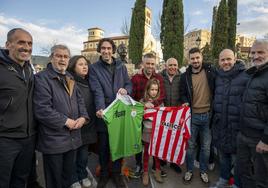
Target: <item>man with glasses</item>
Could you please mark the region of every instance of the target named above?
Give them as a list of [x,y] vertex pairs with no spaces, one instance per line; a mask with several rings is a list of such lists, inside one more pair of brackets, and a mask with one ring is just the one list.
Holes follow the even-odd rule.
[[68,66],[70,55],[70,51],[68,47],[64,45],[56,45],[51,48],[50,62],[47,66],[46,70],[35,75],[34,106],[35,117],[38,120],[39,126],[37,149],[43,154],[44,170],[46,186],[48,188],[69,188],[72,182],[71,181],[74,168],[75,150],[82,145],[81,138],[80,129],[84,124],[88,118],[88,116],[83,99],[73,78],[66,70]]

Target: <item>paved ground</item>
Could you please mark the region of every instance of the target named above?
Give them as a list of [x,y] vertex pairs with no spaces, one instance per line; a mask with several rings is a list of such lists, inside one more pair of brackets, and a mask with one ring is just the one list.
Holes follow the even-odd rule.
[[[175,187],[182,188],[202,188],[209,187],[209,185],[205,185],[201,182],[198,169],[194,169],[194,175],[192,183],[189,185],[185,185],[182,183],[182,179],[183,173],[182,174],[178,174],[171,169],[170,170],[169,166],[165,166],[164,169],[166,170],[168,177],[164,178],[165,182],[162,184],[156,183],[151,173],[150,174],[150,180],[151,185],[147,186],[146,188],[177,188]],[[88,166],[90,171],[89,176],[93,183],[92,188],[94,188],[97,186],[97,182],[98,178],[96,177],[95,176],[95,169],[98,163],[98,158],[96,157],[98,156],[93,153],[92,152],[89,156],[89,162]],[[125,179],[126,185],[127,183],[128,188],[144,188],[142,184],[141,179],[131,179],[129,180]],[[42,166],[42,158],[40,154],[38,154],[38,169],[39,179],[40,183],[44,186],[44,180]],[[209,172],[209,176],[211,183],[213,183],[217,180],[218,176],[218,173],[217,164],[214,170]],[[134,158],[131,157],[126,159],[126,165],[130,167],[134,167],[135,165]],[[110,180],[107,186],[105,187],[110,188],[115,188],[111,180]],[[183,172],[185,172],[185,165],[182,166]]]

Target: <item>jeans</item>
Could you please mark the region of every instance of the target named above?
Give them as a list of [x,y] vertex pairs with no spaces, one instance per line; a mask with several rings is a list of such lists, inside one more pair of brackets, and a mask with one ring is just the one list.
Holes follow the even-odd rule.
[[238,135],[237,142],[238,146],[237,153],[237,164],[239,168],[238,172],[241,178],[241,184],[243,188],[267,188],[268,186],[268,153],[257,153],[256,150],[256,145],[258,144],[259,140],[260,139],[256,139],[244,136],[241,132]]
[[73,179],[73,183],[84,179],[87,178],[88,174],[87,170],[86,170],[88,162],[88,145],[86,144],[87,145],[83,145],[76,150],[76,159],[75,166],[76,168]]
[[25,187],[31,170],[33,159],[35,144],[35,135],[27,138],[8,138],[0,137],[0,187],[7,188],[21,188]]
[[187,151],[186,156],[187,171],[193,171],[194,161],[196,155],[196,151],[195,153],[197,142],[196,144],[198,133],[200,137],[200,155],[199,153],[200,169],[201,173],[203,173],[207,171],[208,166],[208,162],[210,153],[211,135],[209,127],[209,122],[210,114],[208,113],[203,113],[201,114],[192,114],[191,133],[191,137],[188,142],[188,147]]
[[[109,174],[109,166],[110,156],[109,141],[108,132],[100,132],[98,133],[99,143],[99,160],[101,168],[100,176],[106,176],[106,178]],[[112,162],[112,171],[113,175],[120,175],[121,171],[121,163],[122,159],[119,159]]]
[[234,184],[238,187],[240,187],[240,183],[238,174],[237,169],[236,160],[236,156],[235,154],[225,153],[221,151],[219,151],[220,165],[220,177],[223,179],[228,181],[231,176],[231,172],[234,167],[234,178],[235,182]]

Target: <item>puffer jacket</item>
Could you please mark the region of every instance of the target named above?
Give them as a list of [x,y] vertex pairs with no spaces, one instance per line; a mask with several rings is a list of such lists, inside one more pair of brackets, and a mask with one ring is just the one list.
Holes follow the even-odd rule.
[[268,62],[260,68],[252,67],[246,71],[252,76],[248,83],[243,98],[242,114],[241,123],[241,133],[248,137],[259,141],[260,140],[266,144],[268,144]]
[[221,69],[217,71],[217,74],[215,84],[215,90],[213,106],[213,111],[214,113],[212,123],[212,132],[213,142],[218,149],[225,153],[236,153],[236,137],[238,133],[239,129],[240,111],[242,100],[243,93],[245,90],[249,77],[245,71],[245,66],[243,62],[237,61],[234,66],[230,71],[225,72]]

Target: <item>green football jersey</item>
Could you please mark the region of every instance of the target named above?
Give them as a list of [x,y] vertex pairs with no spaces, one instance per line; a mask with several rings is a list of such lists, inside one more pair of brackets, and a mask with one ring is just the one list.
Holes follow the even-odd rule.
[[104,119],[108,129],[110,150],[113,161],[120,158],[133,155],[142,151],[141,134],[142,129],[141,126],[143,117],[144,107],[141,103],[134,101],[130,96],[126,95],[118,95],[116,99],[104,110]]

